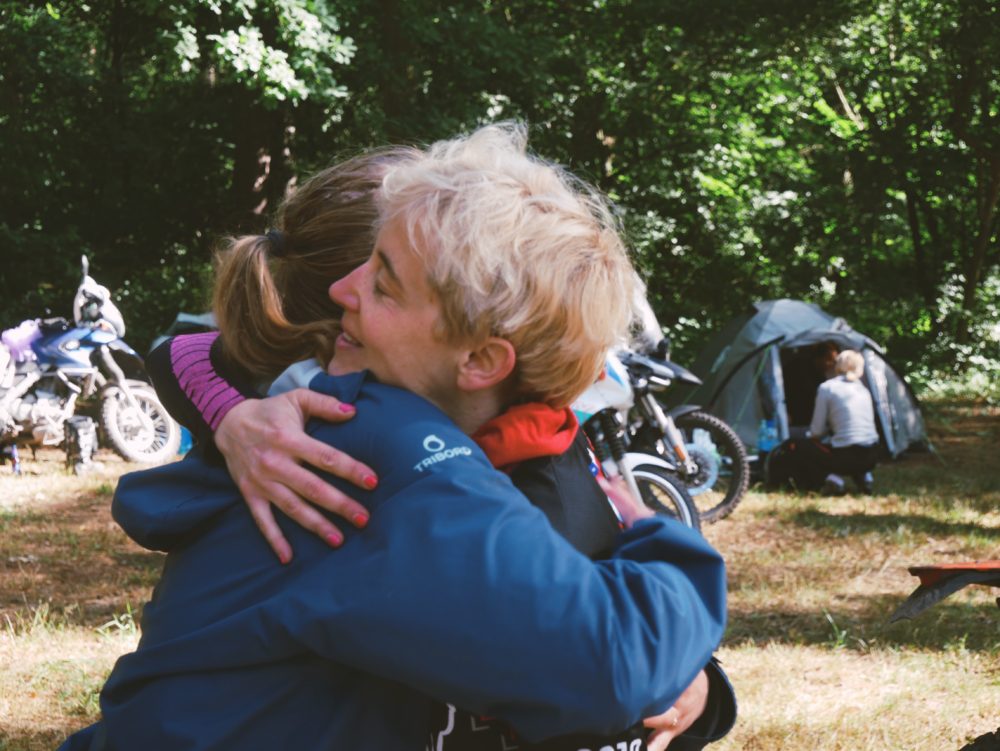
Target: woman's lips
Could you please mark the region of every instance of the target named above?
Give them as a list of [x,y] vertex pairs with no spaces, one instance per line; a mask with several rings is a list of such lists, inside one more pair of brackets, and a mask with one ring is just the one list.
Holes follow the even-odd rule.
[[361,343],[345,331],[342,331],[339,338],[341,344],[343,344],[349,347],[362,347]]

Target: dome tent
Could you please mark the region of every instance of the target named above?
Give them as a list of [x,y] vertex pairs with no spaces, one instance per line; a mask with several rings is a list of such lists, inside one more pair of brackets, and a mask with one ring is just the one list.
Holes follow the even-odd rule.
[[774,420],[780,441],[801,433],[809,425],[817,387],[825,377],[816,368],[815,360],[819,349],[833,343],[838,350],[855,349],[862,353],[865,361],[864,383],[872,394],[880,436],[887,454],[895,458],[910,448],[926,447],[926,432],[917,399],[903,378],[886,359],[883,350],[872,340],[855,330],[842,318],[831,316],[815,305],[795,300],[782,299],[754,303],[748,312],[733,319],[703,350],[691,369],[704,383],[686,395],[684,401],[698,404],[728,422],[751,450],[756,449],[760,422],[766,419]]

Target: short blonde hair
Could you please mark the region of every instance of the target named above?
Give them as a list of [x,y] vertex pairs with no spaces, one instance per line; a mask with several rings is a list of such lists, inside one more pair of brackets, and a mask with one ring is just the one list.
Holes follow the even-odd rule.
[[468,136],[435,143],[420,157],[388,171],[379,195],[383,225],[401,221],[413,248],[424,257],[429,282],[442,307],[442,340],[476,343],[491,335],[509,340],[517,353],[515,396],[561,407],[570,403],[598,377],[609,349],[626,338],[632,316],[634,273],[609,204],[597,191],[556,166],[527,154],[525,126],[511,123],[483,127]]
[[864,370],[864,357],[857,351],[848,349],[840,352],[837,356],[834,364],[835,372],[839,375],[843,375],[849,381],[857,381],[862,377]]

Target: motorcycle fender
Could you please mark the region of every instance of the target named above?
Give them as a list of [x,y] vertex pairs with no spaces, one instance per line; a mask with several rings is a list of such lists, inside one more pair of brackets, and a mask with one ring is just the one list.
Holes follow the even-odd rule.
[[662,458],[652,454],[633,452],[627,452],[619,464],[631,471],[637,467],[643,465],[653,465],[669,472],[674,472],[676,468]]
[[667,413],[669,417],[675,420],[679,417],[696,411],[700,411],[701,407],[697,405],[685,404],[670,409]]

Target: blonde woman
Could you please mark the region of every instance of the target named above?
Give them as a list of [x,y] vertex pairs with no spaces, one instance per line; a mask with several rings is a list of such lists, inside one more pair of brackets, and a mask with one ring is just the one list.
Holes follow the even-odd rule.
[[860,491],[871,493],[873,480],[871,472],[878,460],[879,440],[871,395],[861,379],[864,373],[864,357],[857,351],[848,349],[838,353],[834,364],[835,376],[821,384],[818,390],[809,432],[813,439],[829,439],[822,444],[813,443],[806,461],[812,464],[811,473],[817,481],[821,476],[824,491],[833,494],[843,493],[846,487],[843,475],[851,476]]

